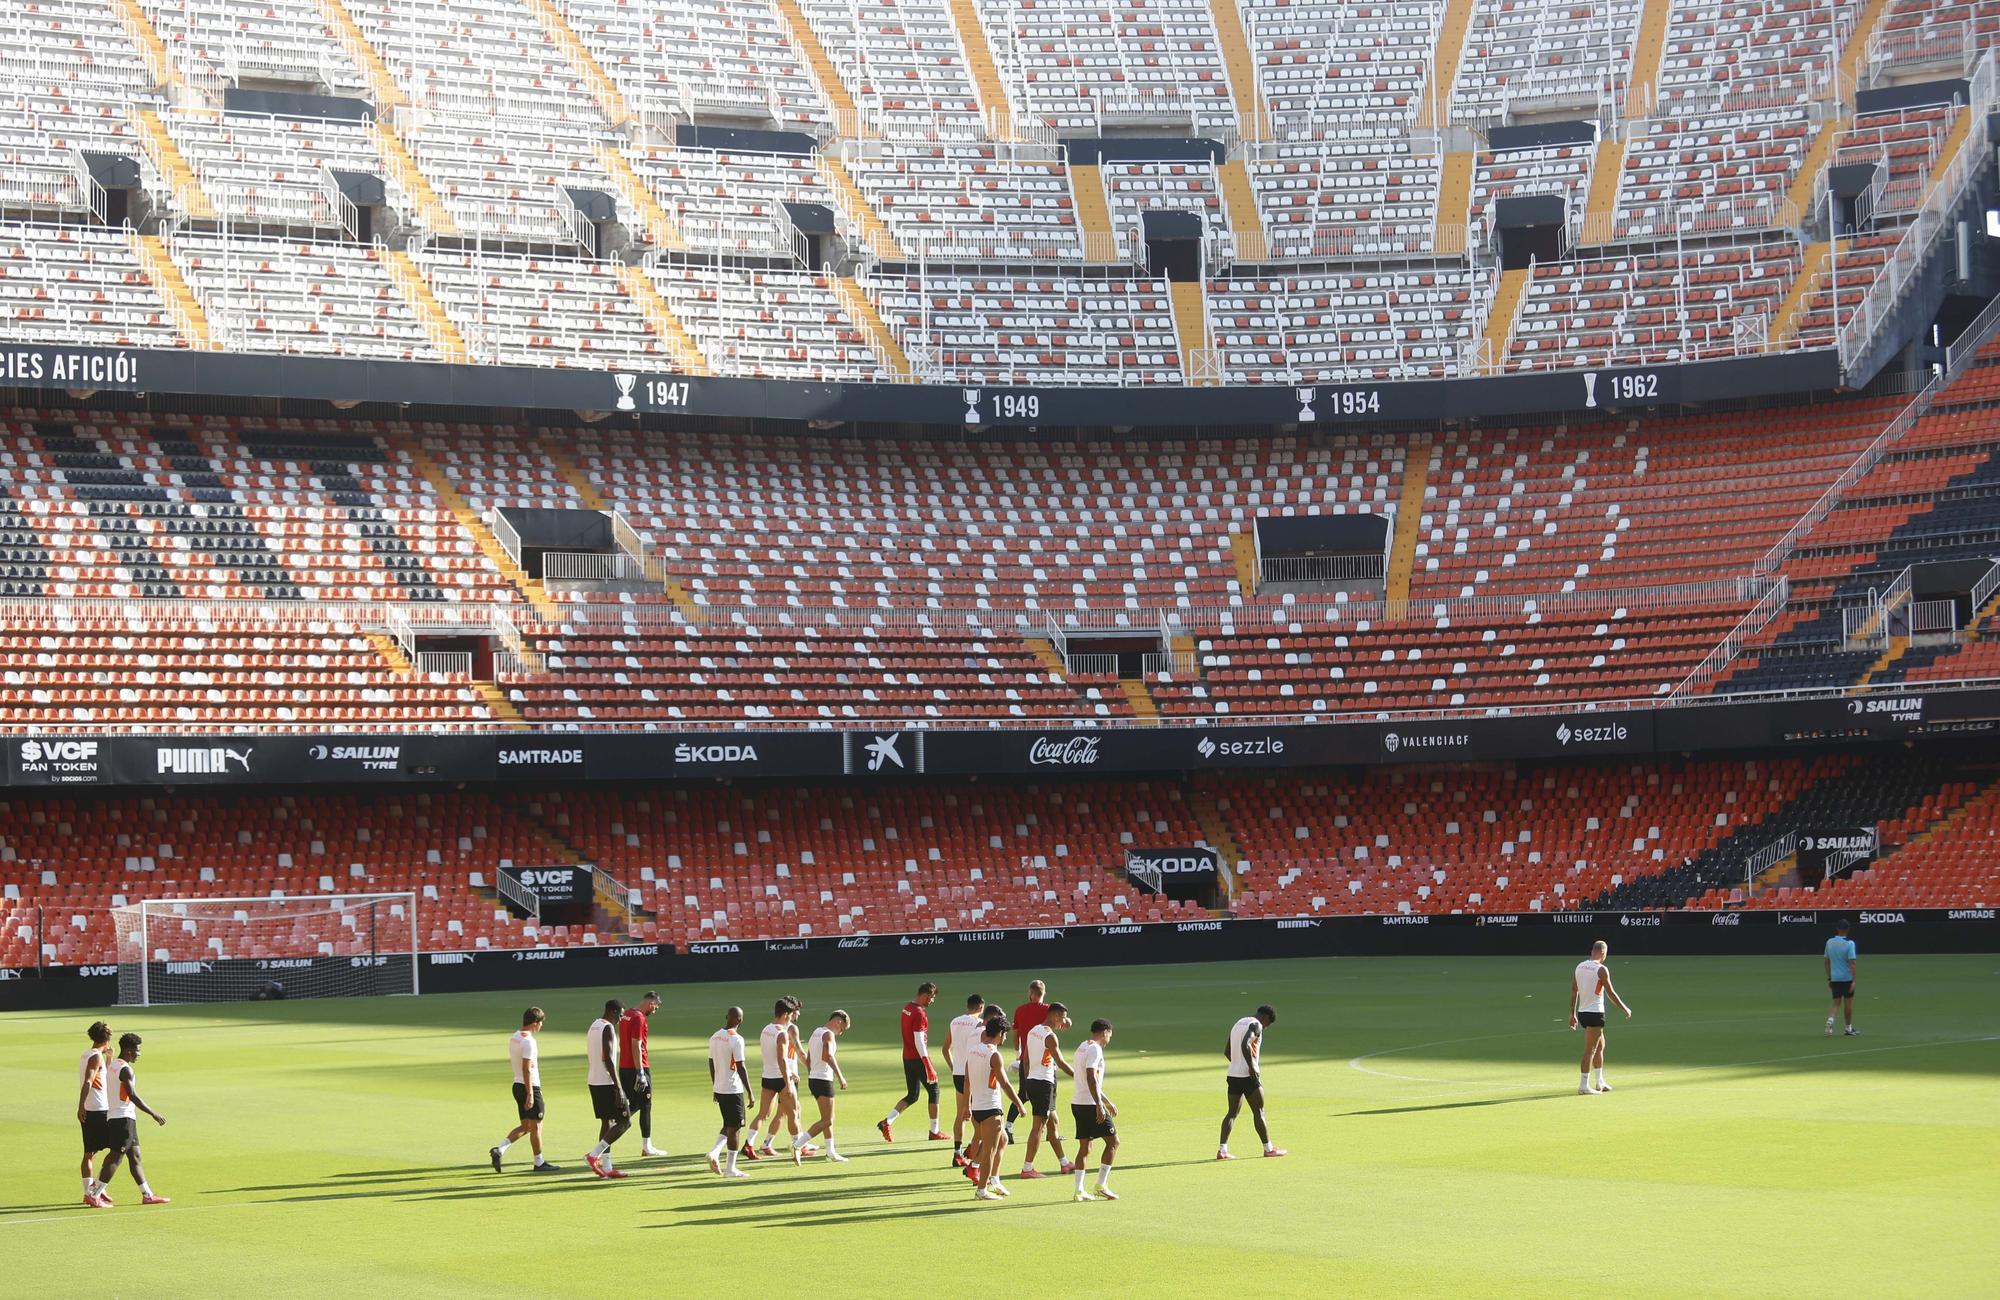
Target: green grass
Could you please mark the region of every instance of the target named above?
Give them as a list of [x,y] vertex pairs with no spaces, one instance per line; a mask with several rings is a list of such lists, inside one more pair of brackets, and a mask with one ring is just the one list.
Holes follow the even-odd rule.
[[[127,1180],[112,1212],[78,1207],[74,1065],[92,1012],[0,1016],[0,1293],[23,1296],[509,1295],[764,1294],[775,1286],[804,1295],[1419,1295],[1993,1295],[2000,1231],[2000,955],[1871,959],[1857,1013],[1865,1037],[1825,1039],[1817,959],[1624,959],[1613,966],[1638,1018],[1610,1030],[1611,1096],[1574,1096],[1579,1037],[1565,1030],[1567,960],[1369,959],[1049,972],[1052,989],[1083,1020],[1105,1014],[1118,1024],[1108,1077],[1125,1141],[1115,1203],[1071,1204],[1068,1179],[1018,1183],[1007,1204],[979,1204],[909,1119],[886,1147],[871,1129],[900,1090],[894,1015],[915,979],[672,988],[654,1029],[659,1127],[671,1159],[641,1162],[627,1138],[624,1183],[492,1174],[484,1153],[511,1123],[504,1040],[531,999],[551,1011],[543,1058],[553,1157],[573,1168],[595,1136],[582,1083],[582,1032],[605,990],[112,1012],[113,1026],[146,1034],[141,1090],[172,1122],[143,1134],[150,1178],[174,1205],[143,1210]],[[716,1131],[700,1046],[729,999],[759,1012],[778,990],[800,992],[813,1015],[844,1004],[857,1018],[845,1042],[844,1166],[756,1166],[751,1180],[725,1186],[699,1160]],[[1273,1132],[1292,1158],[1213,1163],[1223,1093],[1220,1045],[1228,1022],[1266,999],[1281,1011],[1265,1052]],[[940,974],[947,1008],[971,987],[1013,1004],[1024,976]],[[1246,1118],[1234,1143],[1240,1156],[1257,1152]]]

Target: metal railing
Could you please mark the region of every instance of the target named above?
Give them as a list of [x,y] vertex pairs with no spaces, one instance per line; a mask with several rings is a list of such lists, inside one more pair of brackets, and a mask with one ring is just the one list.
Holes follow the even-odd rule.
[[1147,680],[1162,677],[1199,677],[1199,659],[1196,653],[1170,650],[1143,655],[1142,669]]
[[1754,571],[1761,574],[1774,573],[1781,567],[1805,536],[1832,511],[1846,491],[1868,473],[1929,408],[1941,385],[1934,376],[1905,406],[1757,563]]
[[563,186],[551,186],[550,196],[552,205],[562,225],[566,228],[574,242],[590,256],[595,257],[597,253],[597,234],[595,226],[583,213],[573,198]]
[[1120,656],[1114,653],[1067,653],[1065,657],[1065,670],[1068,675],[1118,677]]
[[406,658],[414,659],[416,653],[414,628],[407,613],[395,607],[389,607],[382,612],[380,620],[388,633],[396,642]]
[[1797,851],[1798,835],[1794,831],[1760,850],[1745,861],[1745,893],[1752,892],[1757,877],[1779,862],[1794,855]]
[[1308,584],[1383,580],[1386,572],[1386,558],[1380,554],[1350,555],[1265,557],[1259,559],[1259,584],[1288,583]]
[[1957,602],[1950,598],[1911,602],[1908,611],[1908,631],[1913,643],[1920,638],[1927,642],[1955,639],[1959,630],[1957,618]]
[[493,662],[494,681],[498,683],[543,680],[550,676],[545,657],[538,653],[523,654],[512,650],[502,650],[494,651]]
[[610,553],[545,552],[542,557],[542,576],[545,581],[609,582],[645,582],[651,578],[644,561],[621,551]]
[[496,509],[489,512],[488,527],[510,560],[517,566],[521,565],[523,552],[522,540],[517,530],[500,510]]
[[1784,608],[1789,594],[1789,583],[1781,577],[1719,644],[1668,695],[1669,700],[1683,698],[1719,678],[1752,637],[1777,618]]
[[2000,327],[2000,296],[1988,301],[1986,306],[1947,348],[1943,379],[1947,385],[1961,376]]
[[1866,603],[1841,608],[1843,626],[1840,647],[1847,650],[1878,649],[1886,646],[1889,638],[1889,619],[1878,595],[1871,591]]
[[465,651],[418,651],[413,660],[415,671],[421,676],[438,676],[470,680],[473,668],[473,654]]
[[521,885],[515,879],[503,872],[495,872],[495,889],[502,899],[512,903],[531,916],[538,923],[541,919],[541,900],[536,892]]
[[1996,560],[1981,579],[1972,588],[1970,594],[1970,605],[1973,617],[1977,617],[1979,612],[1996,591],[2000,589],[2000,560]]
[[590,872],[592,880],[593,897],[599,906],[612,913],[623,913],[628,927],[641,897],[637,891],[630,890],[600,867],[590,864],[582,864],[582,868]]
[[342,230],[349,236],[358,238],[360,225],[358,207],[342,189],[331,168],[323,162],[319,165],[319,181],[321,195]]

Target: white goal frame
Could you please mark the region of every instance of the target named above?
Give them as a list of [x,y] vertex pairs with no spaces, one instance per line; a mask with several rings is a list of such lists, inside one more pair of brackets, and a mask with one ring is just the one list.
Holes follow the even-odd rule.
[[[188,896],[145,899],[113,909],[118,965],[118,1006],[149,1006],[200,1001],[247,1000],[259,994],[245,991],[253,982],[258,988],[278,976],[306,977],[308,984],[296,997],[420,994],[419,899],[414,891],[262,896]],[[206,969],[220,962],[168,960],[158,957],[153,940],[166,923],[253,924],[259,920],[318,914],[333,916],[367,911],[373,918],[371,951],[365,956],[299,951],[261,960],[226,952],[219,961],[240,967],[236,983],[218,979],[213,996],[181,997],[159,987],[162,980],[188,973],[172,969],[195,964]],[[331,975],[341,969],[371,972],[367,988],[320,988],[313,975]],[[372,987],[381,981],[372,972],[391,969],[398,960],[407,961],[407,986],[392,988]],[[387,926],[380,923],[393,918],[388,906],[400,903],[406,915]]]

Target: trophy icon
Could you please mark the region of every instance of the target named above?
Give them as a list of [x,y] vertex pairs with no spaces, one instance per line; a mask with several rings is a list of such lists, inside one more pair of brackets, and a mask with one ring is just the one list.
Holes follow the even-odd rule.
[[963,389],[962,396],[967,408],[964,418],[964,422],[969,425],[980,423],[978,408],[978,404],[981,398],[981,391],[974,389]]
[[1586,372],[1583,376],[1585,388],[1585,399],[1584,406],[1588,409],[1595,409],[1598,405],[1596,391],[1598,376],[1595,372]]
[[1297,418],[1301,422],[1311,422],[1316,420],[1316,414],[1312,407],[1312,403],[1316,395],[1316,389],[1311,387],[1302,387],[1295,390],[1296,395],[1300,403],[1300,410]]
[[616,409],[620,411],[636,411],[636,404],[632,395],[637,381],[637,376],[627,373],[614,374],[614,382],[618,392]]

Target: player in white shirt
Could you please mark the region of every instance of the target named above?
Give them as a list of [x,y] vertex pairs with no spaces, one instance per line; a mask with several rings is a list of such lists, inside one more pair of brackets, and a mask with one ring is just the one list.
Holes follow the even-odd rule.
[[988,1200],[1009,1195],[998,1175],[999,1163],[1006,1144],[1001,1098],[1019,1108],[1020,1098],[1008,1077],[1001,1049],[1008,1033],[1008,1023],[996,1013],[984,1026],[980,1040],[967,1054],[966,1075],[971,1115],[975,1125],[973,1142],[968,1150],[964,1173],[975,1183],[977,1199]]
[[[724,1026],[713,1034],[709,1040],[708,1063],[713,1095],[721,1115],[722,1131],[708,1155],[710,1171],[731,1178],[747,1178],[748,1174],[738,1168],[738,1135],[745,1125],[749,1084],[745,1061],[745,1045],[739,1030],[744,1014],[740,1007],[730,1007],[726,1013]],[[722,1162],[725,1147],[727,1151],[726,1168]]]
[[[797,1059],[801,1049],[796,1024],[803,1006],[797,998],[787,995],[775,1001],[773,1020],[760,1032],[760,1106],[743,1143],[743,1158],[751,1161],[775,1155],[774,1142],[779,1121],[785,1122],[791,1141],[793,1163],[800,1163],[799,1114],[797,1087]],[[757,1136],[768,1115],[771,1121],[760,1151]]]
[[591,1024],[586,1034],[587,1077],[594,1112],[600,1123],[600,1140],[584,1159],[591,1171],[602,1178],[625,1178],[626,1174],[614,1168],[610,1153],[612,1145],[632,1127],[629,1102],[617,1074],[617,1027],[624,1010],[621,1000],[611,999],[605,1003],[602,1017]]
[[805,1140],[809,1144],[815,1136],[824,1136],[826,1158],[833,1162],[845,1162],[846,1158],[838,1153],[833,1134],[836,1110],[835,1085],[844,1091],[848,1085],[837,1058],[837,1040],[850,1026],[850,1016],[843,1010],[834,1010],[824,1025],[813,1031],[806,1049],[809,1090],[816,1102],[821,1118],[806,1131]]
[[[1117,1110],[1103,1087],[1107,1048],[1113,1036],[1113,1025],[1101,1017],[1092,1023],[1090,1036],[1078,1046],[1073,1062],[1074,1087],[1071,1106],[1074,1128],[1080,1145],[1074,1166],[1076,1202],[1098,1199],[1115,1200],[1119,1198],[1108,1185],[1119,1143],[1115,1122]],[[1092,1141],[1100,1140],[1104,1143],[1094,1197],[1084,1186]]]
[[1261,1087],[1261,1045],[1264,1030],[1276,1022],[1275,1010],[1268,1004],[1259,1007],[1253,1015],[1244,1017],[1234,1023],[1225,1046],[1225,1053],[1229,1063],[1227,1079],[1228,1109],[1222,1123],[1217,1160],[1234,1159],[1229,1150],[1229,1137],[1235,1120],[1243,1104],[1248,1103],[1254,1125],[1266,1157],[1282,1157],[1289,1153],[1273,1145],[1264,1118],[1264,1099]]
[[79,1062],[79,1094],[77,1117],[82,1133],[83,1154],[80,1173],[83,1185],[83,1205],[92,1208],[109,1208],[113,1203],[95,1175],[93,1156],[109,1146],[107,1127],[107,1074],[111,1055],[110,1046],[112,1031],[107,1023],[100,1021],[92,1024],[87,1031],[91,1045],[81,1056]]
[[1021,1177],[1026,1180],[1044,1177],[1033,1165],[1043,1135],[1058,1158],[1061,1173],[1070,1173],[1073,1167],[1065,1157],[1060,1135],[1056,1101],[1056,1072],[1073,1075],[1072,1067],[1062,1054],[1057,1033],[1069,1028],[1072,1023],[1064,1003],[1049,1003],[1046,1020],[1028,1030],[1025,1036],[1022,1067],[1024,1077],[1022,1096],[1030,1116],[1030,1130]]
[[1613,1091],[1603,1075],[1605,1001],[1607,997],[1630,1019],[1633,1012],[1614,990],[1604,959],[1608,956],[1608,945],[1600,940],[1593,944],[1588,958],[1575,968],[1571,988],[1569,1028],[1584,1028],[1585,1040],[1577,1092],[1584,1095]]
[[953,1130],[953,1167],[962,1168],[966,1162],[964,1152],[964,1131],[969,1119],[970,1106],[964,1070],[967,1056],[982,1034],[986,1015],[986,1005],[982,995],[973,992],[966,999],[967,1012],[949,1022],[946,1046],[947,1065],[952,1075],[956,1097],[956,1109]]
[[157,1194],[152,1190],[143,1170],[135,1115],[142,1111],[162,1127],[166,1119],[144,1103],[137,1092],[135,1066],[140,1054],[142,1038],[133,1032],[121,1035],[119,1055],[110,1062],[107,1074],[107,1115],[109,1150],[99,1177],[100,1187],[108,1187],[122,1158],[129,1160],[132,1178],[138,1184],[144,1205],[169,1204],[171,1199]]
[[517,1112],[517,1125],[489,1153],[495,1172],[501,1172],[503,1154],[524,1135],[529,1138],[534,1160],[532,1171],[541,1174],[562,1172],[544,1158],[541,1137],[541,1124],[545,1117],[545,1104],[540,1084],[538,1035],[546,1020],[544,1009],[532,1006],[524,1010],[521,1029],[511,1036],[508,1045],[512,1094]]

